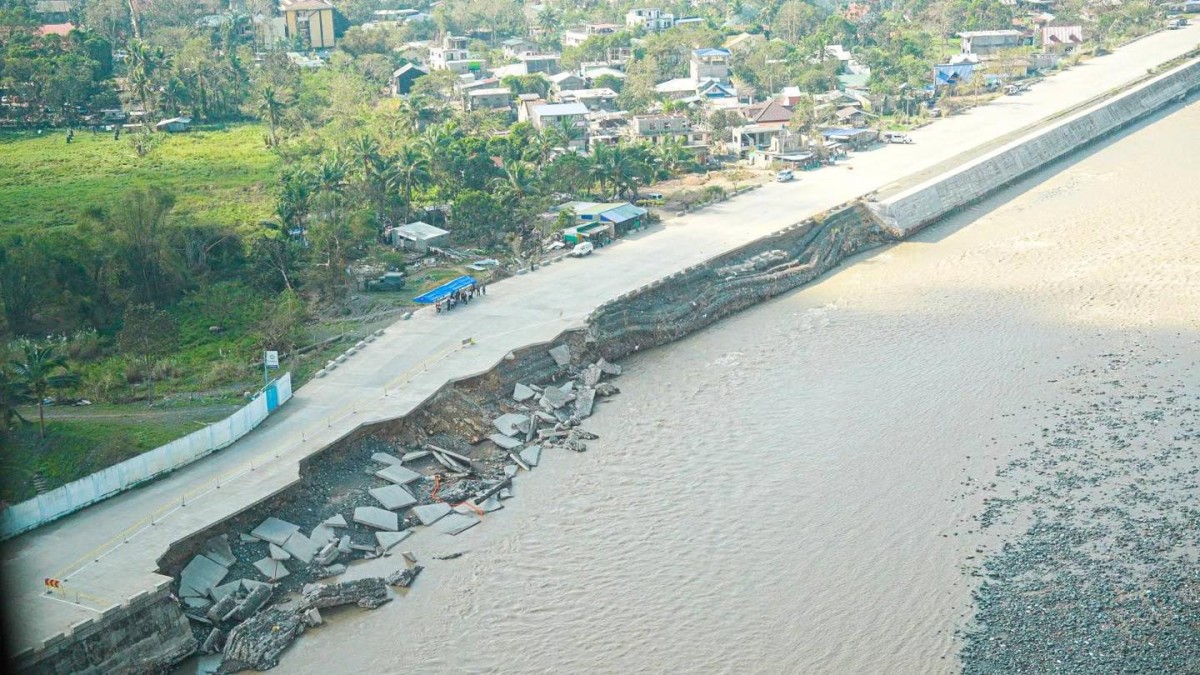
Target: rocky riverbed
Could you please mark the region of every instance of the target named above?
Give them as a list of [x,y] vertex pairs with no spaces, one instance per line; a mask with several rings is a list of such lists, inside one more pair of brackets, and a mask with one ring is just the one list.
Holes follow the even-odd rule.
[[1046,402],[1037,412],[1026,410],[1036,431],[1016,449],[997,475],[976,480],[986,497],[979,523],[985,533],[1001,533],[997,551],[985,557],[972,573],[982,578],[976,591],[974,621],[963,633],[962,662],[966,673],[1001,673],[1200,672],[1200,568],[1197,556],[1200,533],[1200,398],[1196,385],[1198,365],[1140,341],[1127,348],[1097,356],[1091,366],[1068,369],[1057,383],[1069,404]]

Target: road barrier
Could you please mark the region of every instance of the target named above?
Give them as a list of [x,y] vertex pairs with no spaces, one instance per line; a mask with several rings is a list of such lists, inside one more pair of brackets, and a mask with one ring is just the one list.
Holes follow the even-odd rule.
[[184,466],[231,444],[253,430],[272,412],[292,397],[291,374],[287,373],[274,381],[248,404],[228,417],[184,437],[20,503],[11,506],[0,513],[0,539],[7,539],[72,513],[89,505],[120,493],[146,481]]

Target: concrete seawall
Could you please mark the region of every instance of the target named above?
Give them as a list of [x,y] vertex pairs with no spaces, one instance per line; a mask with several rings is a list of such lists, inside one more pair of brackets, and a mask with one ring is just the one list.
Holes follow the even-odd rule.
[[997,149],[959,167],[870,206],[875,215],[903,236],[907,236],[939,220],[950,212],[977,201],[1025,176],[1108,136],[1186,96],[1200,87],[1200,59],[1194,59],[1166,73]]
[[[1200,64],[1197,60],[942,175],[879,203],[854,202],[808,219],[624,295],[594,310],[585,329],[562,332],[553,341],[517,350],[483,373],[446,383],[409,414],[395,419],[362,425],[301,462],[299,479],[248,507],[176,542],[157,560],[161,573],[174,575],[207,538],[222,532],[244,530],[268,515],[285,514],[307,529],[317,522],[287,511],[301,494],[316,488],[315,472],[325,464],[354,460],[355,442],[374,435],[389,437],[411,427],[464,434],[455,404],[467,396],[506,396],[515,382],[538,381],[557,369],[546,349],[567,342],[580,359],[613,359],[674,341],[737,312],[811,282],[852,254],[902,238],[941,218],[950,211],[977,200],[1028,174],[1157,110],[1200,86]],[[18,660],[18,667],[29,672],[76,672],[109,665],[109,652],[91,650],[96,637],[88,629],[57,636]],[[172,603],[152,603],[95,620],[94,626],[123,626],[144,611],[140,630],[163,631],[158,653],[137,656],[159,664],[181,658],[174,634],[182,615]]]

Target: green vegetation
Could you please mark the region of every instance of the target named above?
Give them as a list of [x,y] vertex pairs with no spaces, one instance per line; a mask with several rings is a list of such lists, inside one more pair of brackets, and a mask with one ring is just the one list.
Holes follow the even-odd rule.
[[72,143],[65,143],[65,132],[26,133],[0,133],[0,235],[74,225],[85,219],[88,209],[111,202],[131,188],[155,186],[176,195],[175,215],[194,221],[233,225],[256,222],[268,218],[273,209],[272,186],[278,175],[279,159],[264,147],[265,128],[254,123],[165,136],[146,157],[138,158],[124,138],[114,142],[111,132],[94,135],[86,131],[77,132]]

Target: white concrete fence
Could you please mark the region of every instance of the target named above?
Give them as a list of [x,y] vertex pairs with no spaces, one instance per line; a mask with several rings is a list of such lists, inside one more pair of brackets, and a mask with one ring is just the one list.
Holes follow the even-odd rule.
[[184,466],[231,444],[253,430],[281,405],[292,397],[291,373],[285,373],[249,403],[228,417],[179,439],[20,503],[10,506],[0,513],[0,541],[50,522],[131,488],[141,483]]

